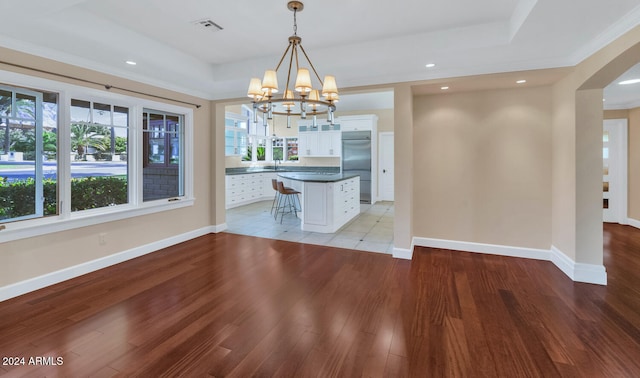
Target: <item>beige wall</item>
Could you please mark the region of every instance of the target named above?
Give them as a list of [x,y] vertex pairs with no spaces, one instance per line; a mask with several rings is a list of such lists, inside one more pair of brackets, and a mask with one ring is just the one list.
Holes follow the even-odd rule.
[[459,241],[548,249],[551,241],[551,91],[548,86],[528,89],[500,90],[414,97],[414,205],[416,209],[414,229],[415,236]]
[[[117,221],[10,242],[0,243],[0,287],[15,283],[114,254],[157,241],[210,226],[215,204],[212,200],[211,185],[215,185],[215,179],[211,174],[212,170],[210,150],[211,132],[211,113],[209,101],[152,87],[135,82],[51,61],[5,49],[0,49],[0,53],[5,61],[108,84],[133,90],[200,104],[202,108],[194,109],[194,194],[196,199],[195,206]],[[0,69],[7,71],[13,71],[78,85],[83,84],[69,79],[61,80],[51,75],[39,74],[23,69],[17,69],[1,64]],[[106,245],[98,245],[98,233],[105,233]],[[104,89],[100,85],[92,88]]]

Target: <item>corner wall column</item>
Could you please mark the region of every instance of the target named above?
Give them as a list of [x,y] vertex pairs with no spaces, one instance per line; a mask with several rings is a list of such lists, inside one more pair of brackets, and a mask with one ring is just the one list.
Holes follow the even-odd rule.
[[413,235],[413,200],[414,150],[413,129],[413,93],[410,85],[399,85],[394,88],[394,169],[395,173],[394,182],[395,213],[394,222],[394,245],[393,256],[397,258],[411,259],[413,251],[412,241]]

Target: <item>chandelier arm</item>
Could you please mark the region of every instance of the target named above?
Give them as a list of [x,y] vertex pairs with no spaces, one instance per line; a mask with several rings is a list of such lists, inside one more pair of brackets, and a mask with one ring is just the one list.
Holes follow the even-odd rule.
[[321,88],[324,85],[323,82],[313,64],[309,58],[306,52],[301,43],[300,42],[299,46],[303,53],[305,57],[313,71],[320,83]]
[[285,97],[286,95],[286,91],[289,90],[289,86],[290,82],[291,72],[293,61],[293,57],[297,50],[296,48],[296,44],[294,41],[293,46],[293,48],[291,52],[287,77],[287,81],[285,89]]
[[298,51],[297,46],[300,44],[296,43],[294,47],[295,58],[296,66],[296,73],[300,68],[298,55]]
[[283,61],[286,56],[292,45],[292,44],[291,40],[290,42],[284,53],[281,58],[275,70],[277,72]]

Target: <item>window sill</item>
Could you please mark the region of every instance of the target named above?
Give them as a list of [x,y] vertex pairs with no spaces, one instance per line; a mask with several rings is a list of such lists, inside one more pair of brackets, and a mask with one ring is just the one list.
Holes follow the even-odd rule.
[[25,221],[21,221],[4,224],[5,228],[0,231],[0,243],[8,242],[33,237],[40,236],[73,229],[131,218],[192,206],[195,202],[195,198],[181,198],[179,199],[163,200],[151,202],[135,208],[125,205],[120,209],[108,208],[106,210],[98,209],[74,214],[70,217],[66,219],[56,216]]

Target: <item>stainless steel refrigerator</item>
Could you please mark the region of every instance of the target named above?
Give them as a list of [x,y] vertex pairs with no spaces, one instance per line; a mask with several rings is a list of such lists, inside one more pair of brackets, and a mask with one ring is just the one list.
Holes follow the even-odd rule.
[[372,167],[371,144],[371,131],[342,131],[342,172],[345,174],[356,174],[360,176],[360,203],[371,203],[371,171]]

